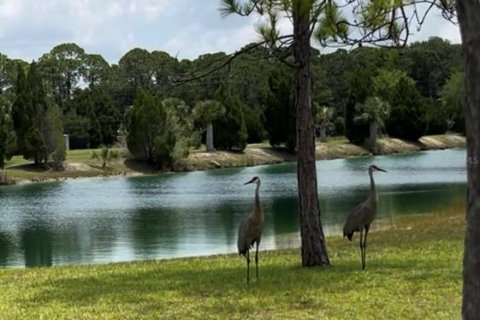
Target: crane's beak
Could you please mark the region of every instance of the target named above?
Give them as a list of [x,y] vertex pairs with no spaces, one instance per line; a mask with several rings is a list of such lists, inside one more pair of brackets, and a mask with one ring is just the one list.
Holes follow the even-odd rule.
[[254,183],[258,178],[257,177],[253,177],[252,179],[245,183],[244,184],[244,185]]
[[376,170],[379,171],[387,173],[387,171],[378,167],[377,166]]

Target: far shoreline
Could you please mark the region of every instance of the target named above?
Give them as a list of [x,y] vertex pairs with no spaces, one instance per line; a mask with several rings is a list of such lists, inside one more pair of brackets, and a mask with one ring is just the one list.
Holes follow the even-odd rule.
[[[112,163],[106,170],[102,169],[98,163],[90,159],[89,154],[90,150],[71,150],[67,156],[64,171],[42,170],[36,170],[25,164],[8,166],[7,170],[8,184],[20,185],[25,184],[55,182],[75,179],[94,178],[107,178],[145,176],[166,173],[173,173],[212,170],[212,169],[245,167],[276,164],[296,161],[296,156],[281,148],[274,148],[264,143],[262,144],[251,144],[242,152],[220,151],[209,152],[194,150],[187,158],[180,161],[173,170],[165,171],[157,170],[127,158],[123,158]],[[344,138],[333,138],[325,143],[317,142],[316,149],[316,160],[329,160],[368,156],[399,154],[431,150],[462,149],[466,148],[466,138],[457,134],[445,134],[443,135],[425,136],[414,142],[391,138],[382,138],[378,140],[378,153],[374,154],[365,148],[351,143]],[[77,155],[82,153],[82,157]]]

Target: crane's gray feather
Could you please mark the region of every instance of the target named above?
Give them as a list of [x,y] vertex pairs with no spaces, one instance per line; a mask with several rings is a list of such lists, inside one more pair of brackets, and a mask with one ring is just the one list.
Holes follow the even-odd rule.
[[260,243],[263,226],[263,221],[257,221],[250,215],[240,226],[239,228],[237,245],[239,254],[246,255],[247,251],[252,248],[255,243],[258,245]]
[[372,222],[374,218],[376,206],[374,202],[369,199],[359,205],[352,210],[348,216],[343,228],[343,233],[344,237],[346,236],[349,240],[353,240],[352,239],[354,232],[360,232],[364,227]]

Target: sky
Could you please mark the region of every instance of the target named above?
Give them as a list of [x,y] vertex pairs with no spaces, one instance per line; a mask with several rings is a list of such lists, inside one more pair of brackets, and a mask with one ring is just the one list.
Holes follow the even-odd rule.
[[[164,51],[181,59],[193,59],[201,54],[222,51],[229,53],[239,49],[248,43],[259,39],[254,27],[258,20],[258,17],[241,17],[235,16],[221,17],[218,10],[220,0],[0,0],[0,52],[5,54],[10,58],[18,58],[28,61],[36,60],[59,44],[73,42],[85,49],[87,53],[101,54],[109,63],[116,63],[128,50],[138,47],[151,51],[156,50]],[[448,39],[453,43],[460,43],[459,28],[442,19],[439,12],[433,12],[419,33],[415,29],[411,41],[425,40],[432,36],[438,36]]]

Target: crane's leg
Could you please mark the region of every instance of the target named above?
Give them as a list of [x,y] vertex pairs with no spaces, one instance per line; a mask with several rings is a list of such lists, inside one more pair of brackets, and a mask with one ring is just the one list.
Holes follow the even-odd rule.
[[367,240],[367,237],[369,230],[370,225],[366,225],[365,228],[365,233],[363,247],[363,255],[364,253],[363,260],[364,262],[363,269],[365,269],[366,259]]
[[360,245],[361,255],[362,271],[364,268],[364,263],[363,246],[363,227],[360,231]]
[[245,258],[246,256],[247,264],[247,284],[249,284],[249,275],[250,259],[249,250],[247,250],[246,254]]
[[257,242],[256,245],[255,264],[256,262],[256,278],[258,281],[258,254],[259,246],[259,242]]

